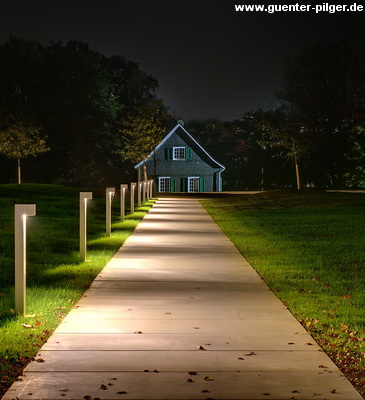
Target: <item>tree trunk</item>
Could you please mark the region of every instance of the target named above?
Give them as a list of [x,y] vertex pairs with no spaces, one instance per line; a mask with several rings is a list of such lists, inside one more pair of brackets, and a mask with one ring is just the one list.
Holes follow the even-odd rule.
[[17,176],[17,183],[20,184],[21,184],[21,171],[20,158],[18,158]]
[[293,140],[293,150],[295,165],[296,176],[297,188],[299,191],[301,188],[300,177],[299,172],[299,168],[297,156],[295,144],[294,138]]

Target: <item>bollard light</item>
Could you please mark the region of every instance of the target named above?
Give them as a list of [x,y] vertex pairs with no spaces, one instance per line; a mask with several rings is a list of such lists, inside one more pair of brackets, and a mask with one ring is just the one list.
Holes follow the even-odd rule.
[[143,181],[143,188],[142,195],[143,193],[142,199],[143,204],[146,200],[146,196],[147,182],[145,181]]
[[131,214],[134,213],[134,198],[135,188],[137,184],[138,183],[133,182],[131,183],[130,184],[130,210]]
[[16,312],[24,315],[26,310],[26,222],[27,216],[36,216],[36,204],[16,204],[15,207],[15,279],[15,310]]
[[111,235],[111,205],[115,192],[115,188],[106,188],[106,235],[109,236]]
[[150,198],[154,197],[153,196],[153,189],[154,181],[152,178],[150,181]]
[[150,180],[147,180],[146,183],[146,200],[147,202],[150,198],[149,196],[150,190]]
[[120,211],[121,221],[123,222],[125,219],[125,197],[128,186],[127,184],[121,184],[120,187]]
[[141,202],[143,186],[143,182],[138,182],[137,187],[137,203],[138,207],[141,207]]
[[87,232],[87,201],[92,198],[92,192],[80,192],[80,208],[79,212],[80,214],[79,218],[80,222],[80,260],[85,262],[86,258],[86,254]]

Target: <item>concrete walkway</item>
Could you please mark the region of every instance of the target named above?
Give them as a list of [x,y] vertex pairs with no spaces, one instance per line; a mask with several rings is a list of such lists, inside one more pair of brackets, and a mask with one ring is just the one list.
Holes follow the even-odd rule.
[[69,314],[40,352],[36,360],[27,367],[23,380],[15,383],[5,396],[4,400],[15,399],[160,399],[248,399],[311,399],[358,400],[362,398],[260,278],[196,200],[188,199],[160,199],[135,231],[94,282],[83,298]]

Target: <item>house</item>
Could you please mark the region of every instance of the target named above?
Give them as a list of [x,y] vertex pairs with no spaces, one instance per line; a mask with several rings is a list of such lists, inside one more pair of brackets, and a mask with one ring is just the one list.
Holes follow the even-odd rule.
[[144,160],[134,167],[141,172],[144,168],[148,177],[155,178],[155,188],[157,192],[217,192],[222,190],[222,181],[221,174],[225,168],[211,157],[191,135],[187,131],[183,126],[183,122],[179,122],[156,147],[154,151]]

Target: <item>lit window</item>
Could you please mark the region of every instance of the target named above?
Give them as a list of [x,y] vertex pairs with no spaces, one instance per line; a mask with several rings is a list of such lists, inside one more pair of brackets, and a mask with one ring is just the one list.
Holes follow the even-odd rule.
[[185,160],[186,158],[186,148],[184,147],[173,147],[173,160]]
[[200,178],[198,177],[189,177],[188,180],[188,192],[199,192],[200,190]]
[[170,177],[160,177],[159,180],[159,192],[170,192]]

